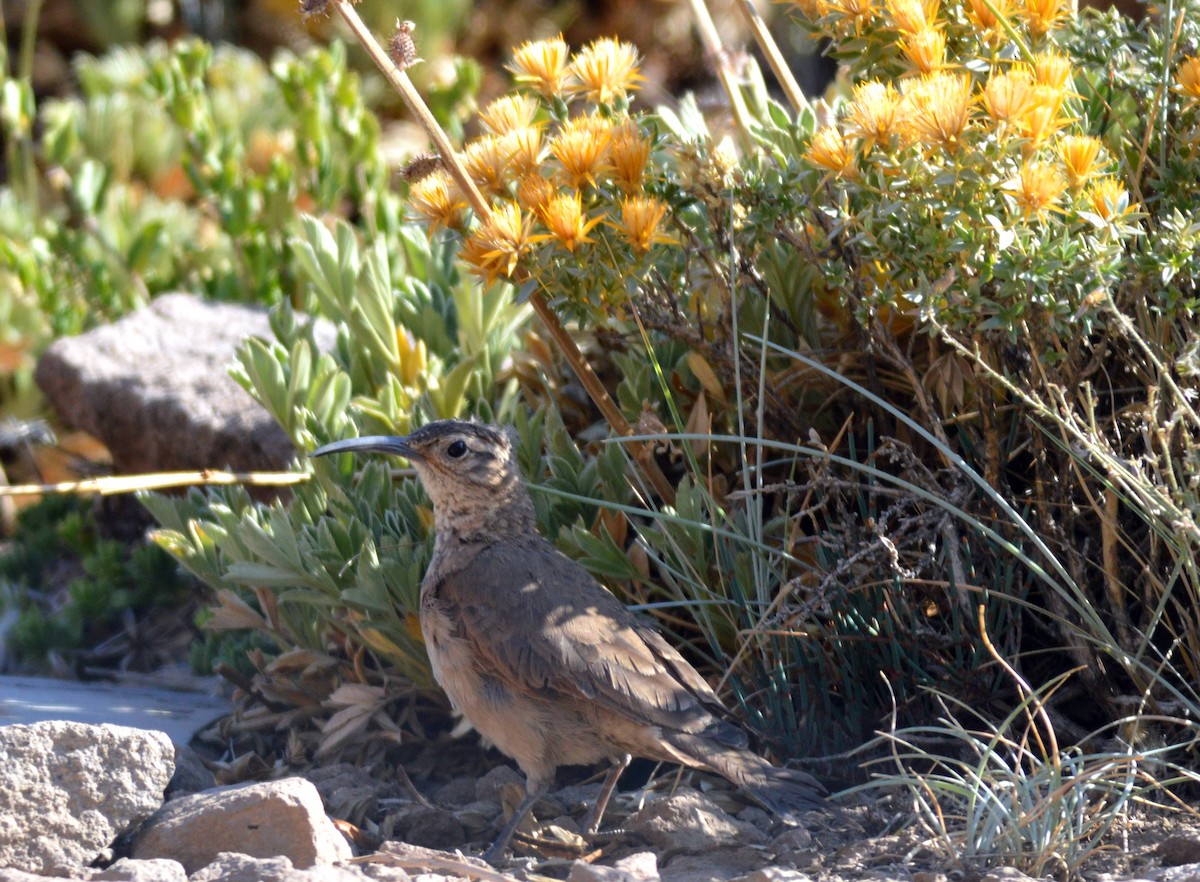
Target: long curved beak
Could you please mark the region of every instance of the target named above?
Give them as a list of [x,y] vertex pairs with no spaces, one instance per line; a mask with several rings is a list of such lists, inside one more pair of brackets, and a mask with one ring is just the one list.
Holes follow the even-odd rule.
[[405,436],[364,436],[357,438],[347,439],[323,445],[309,453],[308,457],[316,457],[331,454],[351,451],[370,452],[383,452],[402,456],[411,460],[417,460],[421,459],[420,455],[409,445]]

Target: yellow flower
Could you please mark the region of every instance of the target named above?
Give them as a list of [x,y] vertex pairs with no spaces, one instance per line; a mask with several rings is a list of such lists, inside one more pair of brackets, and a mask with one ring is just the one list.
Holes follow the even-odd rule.
[[520,178],[517,187],[517,201],[528,210],[540,214],[543,208],[556,193],[557,191],[553,184],[537,171]]
[[428,353],[425,342],[413,336],[411,332],[401,326],[397,326],[396,333],[397,350],[400,358],[400,378],[403,385],[410,388],[416,387],[426,371]]
[[1044,220],[1048,212],[1062,210],[1057,207],[1057,202],[1066,188],[1066,183],[1061,174],[1051,165],[1041,162],[1025,162],[1017,174],[1004,185],[1004,189],[1009,191],[1016,205],[1026,219],[1035,217],[1040,221]]
[[629,91],[637,89],[644,78],[639,74],[637,49],[632,45],[612,38],[602,38],[595,41],[576,54],[567,70],[566,88],[569,93],[585,95],[588,101],[598,104],[610,104],[615,99],[625,97]]
[[610,163],[614,182],[626,193],[633,193],[641,190],[646,167],[649,159],[651,147],[650,140],[643,136],[636,124],[632,121],[627,121],[615,129],[611,142]]
[[836,175],[852,178],[857,175],[854,146],[836,126],[825,126],[814,134],[803,158],[813,165],[831,171]]
[[1017,127],[1022,136],[1030,140],[1029,150],[1036,149],[1066,125],[1069,121],[1062,113],[1064,97],[1063,93],[1051,86],[1036,84],[1031,88],[1030,97],[1017,123]]
[[530,86],[547,98],[554,98],[562,93],[569,52],[567,45],[560,34],[552,39],[526,42],[515,50],[512,62],[508,68],[514,75],[517,83]]
[[1059,141],[1058,152],[1067,173],[1068,181],[1072,189],[1078,189],[1092,177],[1101,164],[1099,160],[1101,144],[1096,137],[1082,135],[1067,135]]
[[438,169],[410,185],[408,201],[411,207],[429,224],[431,233],[441,227],[459,228],[462,224],[467,203],[461,192],[448,173],[443,169]]
[[864,149],[869,151],[876,142],[886,146],[892,137],[897,134],[903,123],[900,95],[891,84],[870,81],[857,85],[854,90],[853,101],[845,121],[846,133],[859,137],[864,142]]
[[1043,37],[1060,22],[1072,15],[1072,10],[1069,5],[1070,0],[1023,0],[1022,4],[1024,15],[1028,29],[1031,35],[1038,39]]
[[931,74],[910,82],[903,95],[908,130],[916,140],[927,146],[937,146],[951,151],[956,150],[960,139],[970,122],[973,101],[970,75],[941,72]]
[[936,22],[941,0],[884,0],[885,6],[897,30],[907,34],[915,34],[928,29]]
[[532,241],[541,241],[553,238],[572,252],[578,244],[595,242],[588,235],[593,228],[603,220],[602,216],[588,220],[582,208],[582,200],[578,191],[554,195],[545,203],[539,213],[542,221],[549,230],[549,234],[534,236]]
[[500,148],[506,159],[506,168],[514,176],[525,176],[540,168],[543,157],[543,148],[541,130],[535,126],[511,130],[500,139]]
[[1037,84],[1048,87],[1064,95],[1072,79],[1072,65],[1069,57],[1053,50],[1046,50],[1035,56],[1033,67],[1034,79]]
[[474,140],[467,146],[463,157],[465,165],[474,182],[483,190],[494,195],[505,192],[505,181],[507,173],[508,155],[505,147],[496,135],[484,135]]
[[1193,56],[1183,59],[1176,71],[1174,91],[1185,96],[1189,105],[1200,102],[1200,56]]
[[1031,72],[1026,66],[1014,66],[1011,70],[990,77],[983,91],[983,104],[988,115],[997,125],[1016,124],[1024,115],[1025,111],[1032,99],[1034,80]]
[[494,135],[503,136],[517,130],[529,128],[534,125],[534,120],[541,105],[536,99],[524,94],[505,95],[493,101],[480,113],[480,120],[486,129]]
[[919,31],[907,34],[900,40],[900,49],[918,73],[928,74],[942,67],[944,62],[946,38],[944,33],[931,27],[926,27]]
[[595,185],[597,176],[608,162],[610,144],[612,137],[612,125],[606,120],[594,114],[574,118],[565,123],[552,139],[548,148],[562,166],[563,178],[568,186],[579,190],[585,184]]
[[658,227],[667,212],[666,204],[657,199],[643,196],[634,196],[622,199],[621,203],[622,215],[622,231],[636,251],[646,252],[655,243],[674,243],[674,238],[658,232]]
[[860,34],[871,26],[876,16],[876,11],[873,0],[823,0],[827,13],[838,18],[836,25],[840,33],[847,33]]
[[1099,180],[1086,191],[1085,197],[1093,212],[1103,220],[1110,223],[1120,219],[1136,210],[1136,205],[1130,203],[1129,195],[1125,188],[1113,177],[1106,177]]
[[531,247],[531,218],[523,214],[519,206],[514,203],[508,202],[494,208],[488,220],[468,236],[461,251],[462,257],[472,266],[470,270],[491,284],[501,277],[511,278],[521,258]]

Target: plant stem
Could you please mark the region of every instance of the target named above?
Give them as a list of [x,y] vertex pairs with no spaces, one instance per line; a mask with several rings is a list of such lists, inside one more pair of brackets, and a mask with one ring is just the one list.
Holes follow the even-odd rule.
[[730,62],[729,57],[704,0],[690,0],[699,35],[706,52],[716,67],[716,72],[729,99],[732,113],[740,136],[745,144],[750,144],[750,117]]
[[785,60],[779,48],[754,4],[752,0],[739,0],[736,5],[746,22],[780,85],[796,113],[811,110],[811,106]]
[[[392,61],[363,22],[349,0],[333,0],[334,7],[434,143],[449,173],[461,188],[481,222],[485,222],[491,217],[491,207],[470,176],[448,137],[426,105],[406,73]],[[559,347],[585,390],[614,431],[621,436],[632,436],[635,432],[547,301],[542,291],[536,289],[530,297],[531,305]],[[674,489],[654,460],[652,449],[641,442],[631,442],[631,451],[646,477],[664,502],[671,504],[675,498]]]

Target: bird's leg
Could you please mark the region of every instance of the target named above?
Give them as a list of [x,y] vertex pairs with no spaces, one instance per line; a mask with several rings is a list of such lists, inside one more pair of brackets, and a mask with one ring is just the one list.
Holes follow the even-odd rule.
[[493,863],[501,857],[518,827],[531,810],[536,801],[548,790],[547,786],[534,787],[528,780],[526,786],[527,794],[514,811],[508,822],[492,844],[481,857],[488,863]]
[[596,801],[585,822],[584,833],[591,834],[597,832],[607,805],[620,776],[627,768],[631,762],[632,756],[627,753],[614,763],[608,772],[602,784],[601,790]]

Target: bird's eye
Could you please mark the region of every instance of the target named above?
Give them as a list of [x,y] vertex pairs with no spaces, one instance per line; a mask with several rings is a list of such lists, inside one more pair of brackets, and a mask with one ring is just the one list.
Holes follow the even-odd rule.
[[452,458],[461,458],[467,451],[467,446],[463,440],[455,440],[447,447],[447,454]]

